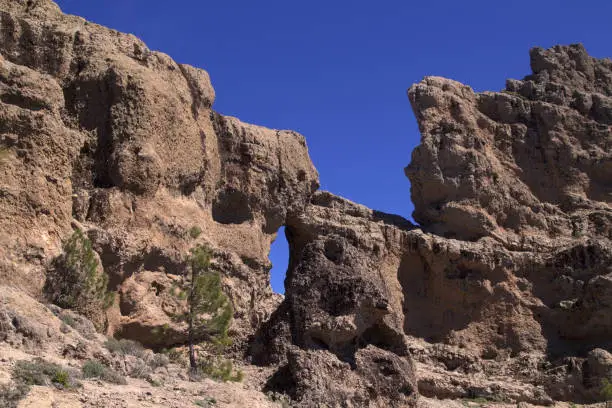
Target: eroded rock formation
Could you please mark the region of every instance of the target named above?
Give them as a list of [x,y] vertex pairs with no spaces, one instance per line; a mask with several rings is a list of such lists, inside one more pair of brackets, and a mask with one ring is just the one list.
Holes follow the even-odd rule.
[[[185,268],[185,257],[192,246],[205,242],[214,249],[214,268],[220,271],[236,312],[232,333],[249,361],[275,370],[264,388],[288,394],[302,406],[414,407],[419,396],[442,398],[486,397],[548,405],[554,400],[590,401],[599,399],[601,382],[612,375],[612,289],[612,189],[612,61],[592,59],[580,45],[531,50],[533,74],[522,80],[509,80],[503,92],[474,93],[469,87],[444,78],[428,77],[407,92],[423,135],[407,169],[418,226],[400,217],[375,211],[320,190],[304,138],[295,132],[266,129],[220,115],[212,110],[215,94],[207,73],[150,50],[139,39],[61,13],[51,0],[0,0],[0,281],[15,288],[43,301],[46,272],[74,227],[82,228],[92,242],[118,299],[106,316],[107,331],[158,348],[185,341],[170,317],[177,306],[167,291]],[[284,299],[272,293],[269,284],[269,246],[280,226],[285,225],[291,252]]]
[[612,61],[591,58],[580,44],[546,50],[536,48],[531,51],[532,74],[523,80],[508,80],[505,91],[476,94],[469,87],[447,79],[430,77],[410,88],[408,93],[423,136],[421,145],[416,148],[406,172],[411,181],[416,220],[432,232],[450,237],[473,240],[483,237],[492,237],[511,249],[558,247],[580,236],[610,238],[610,214],[608,205],[612,199],[612,173],[610,169],[610,119],[612,112]]
[[[591,58],[580,45],[546,50],[534,49],[531,54],[534,74],[521,81],[510,80],[505,92],[476,94],[469,87],[447,79],[431,77],[412,87],[408,93],[422,132],[422,141],[406,171],[411,180],[417,227],[399,217],[382,214],[324,192],[317,192],[302,215],[287,219],[287,235],[291,249],[286,298],[278,313],[260,330],[267,348],[264,354],[258,342],[253,346],[255,361],[285,363],[283,356],[294,353],[292,344],[356,365],[355,352],[371,346],[399,356],[412,355],[416,362],[418,391],[427,397],[450,398],[486,397],[548,405],[554,400],[590,401],[600,399],[601,379],[589,381],[593,357],[606,362],[602,348],[609,348],[612,329],[610,294],[612,250],[610,243],[610,182],[603,173],[610,162],[609,148],[612,138],[605,113],[612,63]],[[294,393],[294,382],[270,385]],[[287,367],[298,385],[300,377],[290,360]],[[297,392],[296,398],[308,400],[315,396]],[[585,108],[578,101],[596,101]],[[380,406],[399,400],[395,397]]]
[[[308,156],[304,138],[296,132],[269,130],[220,115],[211,110],[215,94],[206,71],[176,63],[165,54],[151,51],[137,39],[62,13],[52,1],[6,1],[0,2],[0,52],[2,56],[0,106],[2,140],[0,213],[0,276],[4,283],[18,285],[34,295],[40,295],[49,261],[61,251],[61,242],[72,232],[71,224],[86,230],[110,278],[111,288],[119,293],[117,305],[109,316],[110,330],[153,346],[169,345],[181,339],[171,330],[163,337],[152,335],[153,328],[172,323],[167,313],[173,306],[165,291],[184,268],[185,256],[190,247],[205,241],[215,249],[216,267],[223,273],[237,313],[237,335],[245,335],[265,319],[278,301],[269,286],[269,244],[288,215],[299,213],[318,184],[318,176]],[[194,227],[202,233],[197,238],[188,232]]]

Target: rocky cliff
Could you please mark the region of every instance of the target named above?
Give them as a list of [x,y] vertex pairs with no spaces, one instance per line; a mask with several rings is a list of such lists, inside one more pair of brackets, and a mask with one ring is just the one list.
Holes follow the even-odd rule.
[[[171,318],[176,305],[166,292],[185,268],[185,257],[191,247],[204,242],[214,250],[213,268],[220,272],[236,313],[231,333],[238,340],[233,354],[270,373],[260,386],[266,391],[286,394],[299,406],[403,407],[438,399],[482,398],[550,405],[556,400],[586,402],[600,399],[601,381],[612,377],[612,245],[612,159],[612,61],[592,59],[580,45],[531,50],[532,74],[521,80],[508,80],[505,91],[480,93],[449,79],[429,77],[407,91],[423,137],[405,171],[411,182],[417,226],[400,217],[375,211],[318,189],[318,178],[302,135],[245,124],[212,110],[215,94],[206,71],[177,63],[162,53],[150,51],[139,39],[63,14],[51,0],[0,0],[0,281],[44,303],[43,285],[64,240],[78,227],[90,238],[117,301],[100,320],[103,331],[157,348],[182,344],[186,340]],[[283,224],[291,247],[285,298],[273,294],[269,285],[269,247]],[[4,307],[18,315],[13,296],[4,298]],[[19,331],[10,320],[0,330]]]
[[[510,79],[504,92],[476,94],[469,87],[448,79],[429,77],[407,91],[423,136],[406,171],[411,181],[417,227],[399,217],[376,212],[322,191],[315,193],[304,213],[287,219],[287,236],[291,249],[286,298],[276,315],[262,329],[265,348],[255,343],[254,354],[281,365],[291,373],[289,383],[271,384],[308,401],[340,394],[339,400],[360,400],[359,391],[368,387],[352,387],[343,393],[322,388],[304,390],[303,368],[293,356],[315,351],[333,361],[345,361],[344,371],[359,372],[364,354],[374,347],[388,357],[376,359],[388,366],[387,379],[412,379],[394,360],[415,358],[417,389],[423,396],[443,398],[485,397],[550,405],[555,400],[587,401],[600,399],[601,382],[609,374],[612,321],[612,248],[610,244],[610,207],[612,179],[607,175],[612,137],[608,121],[612,62],[589,57],[581,45],[531,51],[533,74],[520,81]],[[379,406],[402,401],[403,396],[394,396]],[[391,388],[411,390],[410,385],[397,383]],[[369,389],[370,402],[376,399],[376,392]],[[609,367],[602,372],[591,367]]]
[[[187,250],[199,242],[206,242],[215,249],[216,267],[223,273],[236,310],[241,333],[262,321],[277,302],[269,286],[269,245],[288,215],[299,213],[318,186],[318,175],[309,158],[304,138],[295,132],[268,130],[217,114],[211,109],[215,95],[206,71],[176,63],[166,55],[150,51],[140,40],[62,13],[51,1],[9,1],[1,2],[0,52],[2,56],[0,111],[2,127],[2,183],[0,227],[0,275],[5,283],[18,285],[33,295],[40,295],[49,261],[61,250],[61,243],[76,225],[86,230],[119,299],[109,319],[110,329],[157,347],[178,340],[171,334],[163,338],[152,338],[151,329],[171,322],[165,314],[168,300],[155,294],[172,283],[172,276],[182,273]],[[202,233],[196,237],[188,232],[193,228]]]

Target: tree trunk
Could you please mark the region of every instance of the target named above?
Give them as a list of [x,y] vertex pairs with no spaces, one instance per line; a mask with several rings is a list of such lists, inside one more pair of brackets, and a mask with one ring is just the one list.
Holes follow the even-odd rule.
[[194,375],[197,371],[197,365],[195,355],[194,345],[191,341],[189,344],[189,359],[190,363],[191,371]]
[[192,373],[195,374],[197,371],[197,363],[195,353],[193,333],[193,316],[190,316],[189,322],[188,335],[189,356],[190,368]]

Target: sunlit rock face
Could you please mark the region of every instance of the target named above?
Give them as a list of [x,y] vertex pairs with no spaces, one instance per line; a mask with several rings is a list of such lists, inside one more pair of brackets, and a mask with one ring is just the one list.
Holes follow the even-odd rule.
[[[233,301],[236,314],[234,334],[243,339],[275,309],[278,300],[269,287],[269,245],[288,216],[301,212],[318,185],[318,175],[310,160],[304,138],[295,132],[266,129],[220,115],[211,110],[216,95],[206,71],[177,63],[163,53],[152,52],[138,38],[96,25],[77,17],[64,15],[52,1],[6,1],[0,2],[0,52],[2,59],[0,74],[0,114],[2,118],[2,192],[0,200],[0,275],[4,282],[20,286],[34,295],[40,295],[49,261],[61,251],[61,243],[77,226],[85,230],[100,258],[118,300],[107,321],[108,329],[152,346],[165,346],[181,341],[180,329],[169,319],[176,306],[167,292],[175,278],[185,270],[185,257],[191,247],[205,242],[215,251],[214,267],[223,273],[225,286]],[[169,324],[166,336],[156,336],[153,329]]]
[[[611,281],[610,211],[610,182],[604,173],[611,164],[608,146],[612,144],[612,135],[604,112],[612,81],[612,62],[589,57],[581,45],[531,50],[533,74],[520,81],[510,79],[504,92],[475,94],[468,86],[447,79],[430,76],[407,91],[423,136],[406,171],[411,181],[417,227],[400,217],[382,214],[325,192],[317,192],[304,212],[287,220],[287,235],[291,249],[285,301],[274,317],[259,330],[267,346],[265,355],[257,341],[253,348],[256,362],[285,364],[292,373],[294,345],[339,359],[356,369],[358,351],[374,346],[400,356],[413,355],[418,391],[426,397],[447,398],[501,398],[547,405],[554,400],[590,401],[600,399],[599,386],[589,379],[594,357],[607,361],[598,350],[609,348],[612,324],[608,286]],[[300,380],[295,374],[288,383],[271,383],[272,387],[293,391]],[[305,400],[317,396],[296,391],[297,397]]]
[[609,126],[612,122],[612,61],[590,58],[581,44],[544,50],[537,47],[530,52],[533,74],[521,80],[508,80],[505,91],[475,93],[467,86],[443,78],[429,77],[411,87],[408,92],[422,135],[421,143],[415,150],[406,172],[411,181],[416,220],[429,230],[444,236],[473,240],[483,237],[492,237],[510,248],[552,248],[584,235],[609,238],[609,205],[612,201],[612,180]]
[[[171,318],[181,306],[169,292],[185,268],[189,248],[207,243],[214,251],[213,268],[220,272],[234,308],[234,356],[246,350],[246,361],[273,368],[265,389],[287,393],[301,406],[413,407],[419,396],[442,398],[495,398],[549,405],[553,400],[591,401],[600,398],[599,386],[609,373],[612,324],[611,226],[612,62],[591,58],[581,45],[531,50],[532,74],[522,80],[509,80],[503,92],[474,93],[467,85],[430,76],[407,91],[423,136],[405,172],[411,180],[416,225],[400,217],[379,212],[318,189],[318,175],[310,159],[304,137],[292,131],[270,130],[213,112],[215,93],[206,71],[174,62],[168,55],[151,51],[139,39],[66,15],[51,1],[0,0],[0,281],[42,300],[45,277],[64,240],[78,227],[87,234],[117,297],[106,317],[105,330],[159,348],[184,343],[183,328]],[[269,245],[284,224],[289,244],[290,258],[285,297],[273,294],[269,285]]]

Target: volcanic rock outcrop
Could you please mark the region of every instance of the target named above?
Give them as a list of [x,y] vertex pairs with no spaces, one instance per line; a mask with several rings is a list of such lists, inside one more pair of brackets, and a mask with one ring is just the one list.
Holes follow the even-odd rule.
[[[534,74],[521,81],[509,80],[506,91],[476,94],[467,86],[443,78],[429,77],[408,91],[423,136],[406,171],[411,180],[417,227],[402,218],[373,211],[325,192],[317,192],[302,215],[287,219],[287,237],[291,248],[286,297],[282,307],[261,330],[262,342],[253,344],[255,362],[285,364],[285,382],[269,384],[293,394],[298,400],[314,400],[321,396],[302,392],[300,371],[289,357],[296,353],[293,345],[327,354],[330,360],[339,359],[359,370],[358,351],[373,347],[398,356],[412,355],[416,362],[418,390],[424,396],[442,398],[488,398],[548,405],[554,400],[590,401],[599,399],[603,375],[589,381],[593,358],[608,362],[612,327],[610,292],[612,281],[612,248],[610,244],[610,181],[605,174],[612,137],[605,112],[612,72],[610,61],[590,58],[581,45],[533,50],[531,54]],[[401,399],[394,397],[379,406],[392,405]]]
[[[176,304],[167,291],[185,268],[185,256],[195,244],[208,244],[236,312],[231,334],[238,340],[234,352],[244,352],[246,360],[274,371],[264,389],[289,395],[299,406],[414,407],[419,396],[445,399],[478,397],[546,405],[558,400],[585,402],[601,399],[601,383],[612,376],[612,209],[612,61],[592,59],[580,45],[531,50],[532,76],[507,82],[505,91],[480,93],[449,79],[428,77],[407,92],[423,136],[406,171],[411,183],[417,226],[400,217],[375,211],[318,189],[318,178],[302,135],[245,124],[212,110],[215,94],[207,74],[149,49],[138,39],[62,13],[51,0],[0,0],[0,281],[17,300],[16,290],[45,302],[44,282],[63,243],[77,227],[90,238],[117,301],[103,318],[105,333],[137,340],[154,349],[180,344],[186,340],[171,318]],[[283,224],[291,247],[285,298],[272,294],[269,283],[268,248]],[[19,311],[13,308],[2,326],[13,327]]]
[[269,245],[288,214],[299,213],[318,184],[318,175],[309,158],[304,138],[295,132],[271,130],[242,123],[238,119],[222,116],[211,110],[215,95],[206,71],[176,63],[165,54],[150,51],[139,39],[63,14],[52,1],[4,1],[0,2],[0,52],[3,61],[0,73],[1,173],[0,216],[0,278],[3,283],[17,285],[33,295],[40,295],[49,261],[61,251],[61,243],[72,231],[71,224],[86,231],[110,279],[110,289],[118,292],[118,302],[108,321],[109,329],[152,346],[169,345],[179,340],[171,329],[164,338],[152,335],[152,330],[165,324],[173,325],[166,312],[171,303],[164,291],[183,270],[186,252],[197,243],[206,242],[215,249],[216,267],[226,276],[225,285],[233,300],[239,334],[248,333],[274,308],[277,301],[269,286]]
[[580,44],[546,50],[536,48],[531,51],[532,74],[523,80],[508,80],[506,90],[500,93],[486,92],[478,95],[467,86],[442,78],[430,77],[409,89],[409,97],[418,120],[423,140],[413,153],[412,161],[405,171],[411,181],[416,220],[433,233],[472,241],[482,237],[492,237],[511,249],[556,247],[580,236],[598,236],[610,238],[608,205],[612,199],[611,153],[609,148],[612,107],[612,61],[591,58]]

